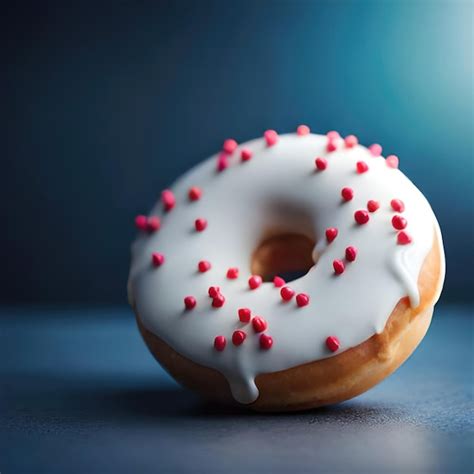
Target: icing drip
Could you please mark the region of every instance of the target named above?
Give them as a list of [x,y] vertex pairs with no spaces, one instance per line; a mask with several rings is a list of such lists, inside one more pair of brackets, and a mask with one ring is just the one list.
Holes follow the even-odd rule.
[[[283,135],[268,130],[264,137],[241,144],[226,140],[222,151],[188,172],[166,191],[148,217],[142,215],[138,220],[139,235],[132,247],[132,262],[128,286],[129,299],[134,303],[144,325],[182,355],[199,364],[218,370],[228,381],[234,398],[241,403],[251,403],[259,397],[254,378],[259,374],[275,372],[338,354],[363,342],[382,329],[399,299],[407,295],[413,308],[419,304],[418,277],[423,262],[433,243],[433,228],[440,235],[435,217],[426,199],[398,169],[398,159],[384,160],[380,145],[364,148],[353,135],[343,139],[334,131],[326,136],[310,134],[309,129],[301,128],[298,133]],[[313,254],[316,265],[304,276],[291,282],[291,297],[282,279],[262,283],[260,277],[250,273],[249,258],[267,230],[304,234],[317,242]],[[398,211],[404,218],[396,218],[394,227],[392,220]]]

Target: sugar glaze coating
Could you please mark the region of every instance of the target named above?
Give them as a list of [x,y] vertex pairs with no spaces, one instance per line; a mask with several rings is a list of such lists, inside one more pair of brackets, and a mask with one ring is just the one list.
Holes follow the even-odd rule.
[[[271,133],[211,157],[182,176],[170,189],[164,204],[160,199],[149,215],[160,219],[159,231],[141,232],[132,247],[132,261],[128,285],[129,297],[144,325],[179,353],[199,364],[218,370],[227,378],[233,395],[238,402],[248,404],[259,398],[254,378],[261,373],[270,373],[336,355],[383,331],[387,320],[400,298],[408,296],[413,307],[419,304],[417,282],[422,264],[433,244],[433,231],[441,238],[439,227],[429,204],[421,193],[398,168],[398,159],[385,160],[377,147],[370,149],[334,136],[295,133],[277,136]],[[299,297],[283,301],[280,288],[270,281],[249,289],[251,255],[268,230],[280,233],[304,234],[317,241],[314,254],[320,254],[317,264],[304,276],[286,285]],[[218,287],[223,300],[216,305],[209,295],[209,287]],[[258,332],[252,322],[257,315],[267,323],[264,331]],[[251,309],[251,321],[239,319],[241,308]],[[153,265],[151,256],[157,253],[165,257],[161,266]],[[350,188],[353,194],[349,201],[340,196],[343,188]],[[397,225],[406,221],[403,231],[393,227],[392,219],[399,214]],[[402,212],[397,212],[391,203],[395,199],[405,206]],[[199,187],[199,199],[190,199],[190,189]],[[195,299],[192,308],[187,308],[183,302],[189,295]],[[198,230],[196,223],[199,218],[207,221],[204,230]],[[203,272],[198,269],[203,260],[211,266]],[[237,269],[232,278],[228,278],[228,269]],[[330,239],[326,238],[328,229],[335,229]],[[219,350],[214,346],[217,336],[219,340]]]

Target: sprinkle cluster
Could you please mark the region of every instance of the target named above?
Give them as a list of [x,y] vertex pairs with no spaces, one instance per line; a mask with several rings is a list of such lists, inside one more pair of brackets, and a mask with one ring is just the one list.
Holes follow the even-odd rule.
[[[258,341],[259,345],[262,350],[267,350],[271,348],[273,344],[273,338],[269,335],[264,333],[268,327],[267,321],[262,317],[257,315],[253,316],[251,310],[248,308],[239,308],[237,316],[244,329],[247,325],[251,325],[252,330],[258,337]],[[247,333],[242,329],[238,329],[233,332],[231,336],[231,341],[234,346],[241,346],[247,338]],[[226,348],[227,340],[224,335],[217,335],[214,340],[214,348],[218,351],[222,351]]]

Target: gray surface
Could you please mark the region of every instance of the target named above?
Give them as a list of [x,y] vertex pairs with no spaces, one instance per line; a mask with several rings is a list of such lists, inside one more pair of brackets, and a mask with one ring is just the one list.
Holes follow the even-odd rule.
[[22,472],[160,472],[235,473],[254,472],[472,472],[474,465],[472,457],[472,324],[468,308],[438,308],[430,331],[415,355],[394,375],[366,394],[338,406],[297,414],[263,415],[212,406],[177,386],[150,357],[138,335],[130,311],[126,309],[25,309],[5,308],[0,311],[0,423],[0,473],[7,474]]

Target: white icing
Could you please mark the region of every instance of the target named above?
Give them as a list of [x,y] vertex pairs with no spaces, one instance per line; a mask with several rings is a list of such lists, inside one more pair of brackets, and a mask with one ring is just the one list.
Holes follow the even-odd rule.
[[[216,173],[216,155],[186,173],[171,188],[176,198],[176,208],[164,214],[159,201],[149,215],[159,215],[162,220],[161,230],[152,234],[140,234],[132,247],[132,262],[129,281],[129,294],[145,326],[178,352],[197,363],[220,371],[227,379],[235,399],[243,404],[257,400],[258,391],[254,381],[257,374],[275,372],[338,354],[383,331],[387,319],[400,298],[408,295],[414,308],[419,304],[417,281],[421,266],[433,243],[433,228],[441,237],[436,219],[426,199],[401,171],[388,167],[382,157],[373,157],[365,147],[345,148],[341,140],[337,152],[327,153],[325,135],[280,135],[277,145],[268,148],[262,138],[241,144],[231,157],[229,169]],[[287,303],[282,302],[279,289],[270,282],[251,292],[246,281],[250,275],[250,257],[267,229],[304,234],[316,239],[319,261],[307,274],[289,284],[297,293],[306,292],[311,298],[309,306],[298,308],[294,299]],[[259,337],[250,325],[238,321],[237,310],[242,307],[251,308],[253,315],[261,315],[269,324],[265,333],[273,336],[274,344],[270,350],[259,349]],[[406,207],[403,215],[408,221],[407,231],[413,240],[409,245],[397,245],[396,231],[390,223],[394,214],[389,202],[394,198],[402,199]],[[346,263],[346,271],[340,276],[334,276],[332,265],[333,259],[344,259],[345,247],[353,245],[358,251],[356,262]],[[369,199],[380,201],[380,207],[365,225],[356,225],[353,215],[356,210],[365,208]],[[218,285],[227,301],[221,309],[212,308],[207,288]],[[231,343],[232,332],[240,328],[248,334],[245,342],[237,347]],[[190,202],[187,195],[190,186],[199,186],[204,191],[201,200]],[[151,252],[163,252],[167,261],[158,269],[151,265]],[[329,352],[325,344],[327,336],[337,336],[341,345],[336,353]],[[217,352],[212,345],[216,334],[228,338],[224,352]],[[318,156],[326,156],[329,168],[321,172],[315,171],[314,160]],[[191,311],[184,311],[183,297],[193,294],[198,305]],[[208,228],[203,232],[194,232],[194,220],[200,217],[208,219]],[[354,189],[354,200],[342,202],[340,192],[345,185]],[[328,245],[324,234],[327,227],[338,227],[339,235]],[[253,158],[244,164],[239,160],[242,147],[253,151]],[[363,159],[369,166],[369,172],[357,175],[355,163]],[[197,272],[199,260],[209,260],[213,268],[205,273]],[[226,279],[228,267],[238,267],[241,275],[235,280]]]

